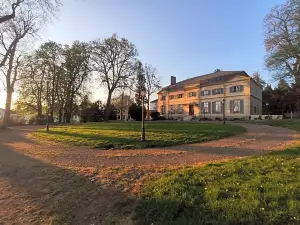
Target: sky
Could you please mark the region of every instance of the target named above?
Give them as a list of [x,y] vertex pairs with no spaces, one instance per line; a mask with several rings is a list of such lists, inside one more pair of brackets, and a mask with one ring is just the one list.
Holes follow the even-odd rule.
[[[265,69],[264,60],[265,56],[263,19],[273,6],[283,3],[283,0],[188,0],[69,0],[63,0],[63,7],[41,35],[41,42],[52,40],[62,44],[71,44],[74,40],[89,41],[101,38],[107,38],[116,32],[120,37],[124,37],[137,46],[139,54],[138,58],[144,63],[152,64],[156,68],[164,86],[169,85],[171,76],[176,76],[178,81],[212,72],[218,68],[224,70],[244,70],[250,75],[257,71],[261,73],[262,77],[269,83],[274,83],[269,72]],[[93,99],[105,100],[106,93],[104,88],[94,82],[91,88],[93,92]],[[0,107],[4,107],[4,90],[0,92]]]

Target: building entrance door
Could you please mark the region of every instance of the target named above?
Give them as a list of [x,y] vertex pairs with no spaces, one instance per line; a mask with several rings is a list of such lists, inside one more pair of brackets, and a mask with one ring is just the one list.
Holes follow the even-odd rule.
[[189,115],[194,115],[194,105],[189,105]]

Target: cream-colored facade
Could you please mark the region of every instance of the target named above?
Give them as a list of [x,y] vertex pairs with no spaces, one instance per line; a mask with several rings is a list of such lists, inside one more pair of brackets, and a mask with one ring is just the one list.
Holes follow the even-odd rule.
[[199,117],[203,117],[215,119],[223,117],[225,108],[225,118],[243,118],[247,119],[251,115],[259,115],[262,111],[262,90],[258,84],[244,71],[222,71],[193,78],[173,84],[162,89],[158,94],[157,110],[164,116],[168,118],[182,118],[189,115],[193,115]]

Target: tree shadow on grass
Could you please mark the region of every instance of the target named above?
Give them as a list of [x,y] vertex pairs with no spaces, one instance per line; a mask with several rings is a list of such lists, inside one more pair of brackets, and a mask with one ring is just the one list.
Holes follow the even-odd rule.
[[[55,141],[64,142],[67,140],[59,140],[59,136],[67,136],[71,138],[82,138],[93,141],[99,141],[99,143],[95,143],[95,145],[90,147],[102,149],[109,149],[113,148],[122,149],[131,149],[142,148],[163,147],[170,146],[178,144],[182,144],[183,141],[169,140],[151,140],[147,139],[145,142],[141,142],[139,136],[133,138],[127,137],[129,138],[112,136],[97,134],[89,134],[73,133],[65,131],[58,131],[54,130],[50,131],[49,130],[49,134],[57,135],[58,137]],[[77,145],[82,145],[87,147],[88,143],[84,143],[76,142],[76,139],[70,139],[70,143]],[[192,140],[185,143],[201,142],[203,140]],[[47,131],[40,131],[40,133],[47,134]]]
[[[174,225],[225,224],[299,224],[299,196],[297,170],[293,169],[297,164],[295,157],[290,156],[300,155],[299,148],[298,152],[289,150],[281,152],[287,154],[278,154],[276,158],[257,158],[249,161],[247,160],[238,161],[228,164],[213,164],[201,169],[184,170],[184,173],[172,173],[155,183],[150,180],[143,193],[143,197],[137,205],[135,218],[139,224]],[[277,164],[276,159],[285,160],[285,167]],[[290,202],[295,204],[291,207]]]
[[[282,213],[282,215],[274,217],[271,212],[263,212],[262,207],[263,204],[252,205],[251,201],[249,210],[240,203],[235,206],[237,200],[229,200],[226,206],[219,207],[211,203],[206,202],[201,196],[204,196],[204,190],[200,187],[197,195],[200,199],[194,198],[190,200],[183,201],[171,199],[167,197],[155,198],[150,198],[150,197],[139,200],[136,210],[134,219],[137,225],[151,224],[160,225],[201,225],[246,224],[255,224],[259,225],[270,224],[298,224],[290,217],[288,212]],[[224,198],[224,202],[231,197],[224,191],[220,193],[220,198]]]
[[[73,171],[48,164],[36,159],[30,157],[16,151],[7,145],[1,142],[0,145],[0,176],[5,182],[9,183],[15,193],[21,194],[24,198],[40,207],[31,213],[30,217],[37,219],[32,223],[41,224],[38,218],[46,217],[51,218],[52,224],[93,224],[103,224],[107,215],[114,213],[115,205],[120,202],[125,202],[128,207],[133,204],[134,199],[110,187],[105,188],[99,184],[94,182],[90,178],[78,175]],[[16,210],[14,216],[20,217],[20,211],[26,210],[26,207]],[[12,209],[6,204],[5,210]]]
[[[187,124],[176,124],[176,126],[168,126],[164,123],[163,126],[157,126],[153,124],[148,124],[150,125],[148,127],[146,123],[145,127],[146,131],[152,132],[169,133],[188,133],[186,134],[192,133],[190,134],[197,133],[201,133],[222,132],[228,132],[228,126],[227,129],[222,126],[215,128],[217,127],[212,127],[206,126],[204,127],[202,123],[201,125],[203,126],[198,127],[196,126],[192,126],[186,127]],[[81,125],[64,126],[60,126],[62,127],[56,126],[59,128],[73,128],[76,130],[98,130],[96,131],[107,130],[125,131],[132,132],[137,132],[141,131],[141,130],[140,126],[127,126],[129,127],[124,126],[124,123],[121,123],[122,126],[107,126],[109,127],[102,126],[98,126],[91,124],[91,126],[87,125]],[[242,132],[240,131],[236,131],[232,130],[231,133],[240,133]],[[242,130],[244,128],[239,127],[241,131]],[[218,131],[215,130],[218,128]]]

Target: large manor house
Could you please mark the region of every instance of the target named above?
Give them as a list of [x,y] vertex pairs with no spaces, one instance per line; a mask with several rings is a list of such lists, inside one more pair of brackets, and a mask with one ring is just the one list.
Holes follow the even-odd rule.
[[262,113],[262,88],[244,71],[218,71],[213,73],[199,76],[178,82],[176,82],[176,77],[171,76],[171,84],[168,86],[163,88],[158,94],[157,107],[157,111],[167,118],[182,118],[189,115],[194,116],[214,119],[223,117],[230,118],[243,118],[247,119],[250,115],[258,115]]

